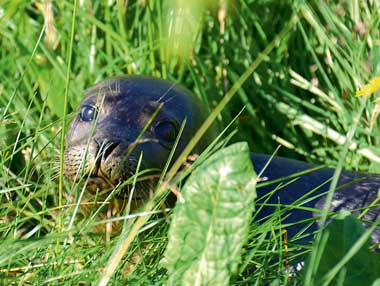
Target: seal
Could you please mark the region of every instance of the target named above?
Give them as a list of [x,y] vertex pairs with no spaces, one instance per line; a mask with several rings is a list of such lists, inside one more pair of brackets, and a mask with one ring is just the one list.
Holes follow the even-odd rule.
[[[175,148],[173,159],[179,155],[204,120],[206,113],[204,108],[193,94],[184,88],[174,83],[149,77],[132,76],[128,77],[115,77],[101,82],[85,91],[85,97],[77,109],[76,116],[72,122],[66,140],[66,145],[64,157],[64,173],[72,182],[81,178],[88,181],[88,189],[93,192],[108,187],[113,187],[135,174],[140,155],[142,156],[140,170],[149,170],[161,172],[168,159],[170,152]],[[197,146],[194,152],[200,153],[212,140],[211,130]],[[183,132],[179,134],[182,124],[184,124]],[[178,136],[179,138],[178,144],[174,145]]]
[[[135,174],[141,156],[141,170],[146,169],[160,171],[164,168],[172,148],[175,148],[174,159],[179,155],[204,120],[206,113],[202,105],[192,93],[174,83],[149,77],[120,77],[110,79],[99,83],[85,92],[85,98],[79,106],[75,117],[68,132],[65,155],[65,174],[72,182],[84,177],[89,183],[89,189],[93,191],[115,186]],[[283,223],[291,237],[305,229],[308,223],[307,233],[311,233],[317,228],[316,219],[324,205],[325,199],[334,170],[330,168],[316,168],[317,166],[304,162],[278,157],[272,159],[266,154],[252,154],[251,159],[257,173],[263,172],[263,176],[275,182],[282,178],[281,183],[269,185],[265,182],[257,185],[258,200],[258,210],[257,219],[264,219],[269,216],[277,209],[284,209],[284,218]],[[364,220],[374,221],[380,213],[379,205],[376,200],[380,184],[380,175],[355,172],[342,172],[331,206],[331,212],[346,209],[359,214],[362,207],[371,206],[370,210],[364,214]],[[210,129],[194,152],[200,153],[216,136],[217,129]],[[148,193],[138,190],[137,198],[146,199]],[[295,181],[289,181],[288,177],[301,172]],[[374,232],[373,239],[379,241],[379,232]],[[181,123],[185,124],[182,134],[179,134]],[[174,144],[179,135],[178,145]],[[304,172],[312,169],[312,172]]]
[[[268,180],[257,185],[258,207],[264,206],[256,216],[256,220],[264,220],[269,217],[276,211],[280,211],[284,226],[291,238],[300,233],[301,241],[310,241],[314,232],[319,228],[318,219],[321,215],[321,209],[325,207],[326,196],[336,169],[323,167],[297,160],[279,157],[274,157],[264,154],[251,154],[251,159],[257,173],[262,172],[262,176]],[[337,212],[341,210],[347,210],[358,217],[361,213],[364,226],[368,226],[377,219],[380,214],[380,205],[378,201],[378,193],[380,189],[380,175],[360,172],[342,171],[330,206],[330,212]],[[372,239],[376,244],[380,241],[380,230],[375,230],[372,234]]]

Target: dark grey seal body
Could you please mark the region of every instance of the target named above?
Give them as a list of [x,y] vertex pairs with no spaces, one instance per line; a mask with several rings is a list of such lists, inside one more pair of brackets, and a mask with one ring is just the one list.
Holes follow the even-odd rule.
[[[270,156],[262,154],[251,154],[251,158],[256,171],[259,172],[264,169],[262,177],[266,177],[269,182],[281,179],[281,180],[269,185],[265,182],[258,184],[257,189],[259,207],[265,200],[265,205],[256,218],[261,219],[269,216],[278,209],[284,209],[291,205],[295,207],[282,215],[287,218],[283,221],[285,229],[291,237],[300,232],[308,225],[306,233],[311,233],[317,229],[317,223],[312,223],[321,215],[320,210],[322,210],[325,204],[326,194],[328,192],[335,169],[329,168],[320,168],[315,165],[301,161],[278,157],[274,157],[270,162]],[[330,208],[330,212],[336,212],[342,210],[349,210],[355,215],[360,215],[364,208],[371,205],[371,207],[362,217],[363,221],[372,222],[377,219],[380,213],[380,204],[376,200],[378,197],[380,189],[380,175],[367,173],[343,171],[340,176],[333,198]],[[378,242],[380,237],[379,232],[375,231],[372,236],[374,241]],[[306,174],[295,176],[293,175],[302,172]],[[265,170],[264,167],[269,161],[269,164]],[[288,227],[287,224],[295,224]],[[284,179],[289,176],[293,177]]]

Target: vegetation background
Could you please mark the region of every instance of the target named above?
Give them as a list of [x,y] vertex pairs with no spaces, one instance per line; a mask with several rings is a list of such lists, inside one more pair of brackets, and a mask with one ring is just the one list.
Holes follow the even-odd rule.
[[[63,144],[62,134],[82,97],[84,89],[107,77],[127,74],[150,75],[175,81],[187,87],[200,97],[211,112],[236,82],[240,83],[237,93],[216,119],[224,127],[246,106],[233,125],[238,130],[232,141],[247,141],[253,151],[271,154],[281,144],[279,155],[335,166],[344,147],[345,138],[356,118],[360,119],[344,163],[344,168],[368,171],[379,171],[379,129],[377,117],[379,106],[377,99],[355,97],[355,91],[380,72],[380,3],[374,0],[330,1],[245,0],[239,1],[149,1],[14,1],[0,0],[0,194],[2,206],[0,210],[0,280],[9,285],[86,285],[98,280],[116,241],[112,239],[104,243],[104,234],[85,232],[86,218],[76,217],[78,227],[71,226],[75,205],[71,199],[78,194],[63,177],[58,164]],[[160,263],[165,246],[168,223],[164,219],[156,218],[146,228],[144,238],[133,243],[133,250],[140,249],[141,244],[150,245],[144,252],[144,260],[128,275],[123,275],[133,259],[133,251],[125,259],[111,282],[115,285],[162,285],[167,279],[165,270]],[[233,285],[263,285],[278,278],[285,284],[296,283],[297,278],[290,282],[284,270],[283,245],[277,245],[273,239],[266,239],[254,253],[247,252],[237,275],[232,280]],[[249,77],[243,80],[239,76],[248,71]]]

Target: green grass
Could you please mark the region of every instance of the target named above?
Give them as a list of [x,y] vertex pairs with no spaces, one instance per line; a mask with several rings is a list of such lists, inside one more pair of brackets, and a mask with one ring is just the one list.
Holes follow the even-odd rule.
[[[55,1],[52,7],[54,18],[44,34],[44,6],[36,3],[0,0],[0,194],[2,206],[0,210],[0,284],[10,285],[87,285],[99,280],[119,237],[107,241],[104,233],[94,232],[85,215],[76,214],[74,227],[67,231],[81,188],[72,186],[63,176],[60,167],[63,134],[77,104],[81,101],[84,89],[109,76],[132,74],[151,75],[175,81],[187,87],[200,97],[209,110],[218,109],[212,115],[221,126],[227,126],[245,105],[243,112],[232,125],[239,130],[231,141],[247,141],[253,151],[271,154],[281,144],[279,155],[355,170],[379,171],[379,125],[377,119],[371,126],[370,121],[376,105],[372,97],[362,101],[354,96],[356,90],[380,72],[379,43],[380,10],[376,1],[311,1],[307,4],[294,1],[226,1],[226,18],[222,17],[217,4],[207,6],[202,25],[196,34],[188,61],[181,62],[165,50],[168,41],[164,24],[168,17],[167,8],[161,1],[117,1],[110,6],[107,1],[78,1],[75,14],[73,1]],[[280,224],[277,212],[268,222],[252,228],[249,242],[244,251],[238,273],[232,279],[233,285],[262,285],[277,278],[281,285],[297,285],[298,278],[287,279],[283,238],[274,228]],[[113,285],[161,285],[167,280],[167,272],[160,262],[167,242],[168,219],[153,215],[142,228],[144,235],[136,236],[111,279]],[[136,265],[133,272],[126,271],[136,251],[144,253],[143,262]],[[290,244],[289,260],[295,259],[297,245]],[[342,140],[354,131],[352,138],[346,145]]]

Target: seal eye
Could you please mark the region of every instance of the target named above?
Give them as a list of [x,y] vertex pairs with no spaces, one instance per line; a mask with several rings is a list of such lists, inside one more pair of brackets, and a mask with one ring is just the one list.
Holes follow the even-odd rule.
[[80,114],[80,118],[82,121],[89,122],[93,120],[96,116],[97,115],[97,111],[95,107],[87,105],[84,105],[81,110]]
[[160,123],[155,127],[155,132],[157,136],[164,140],[168,142],[174,142],[177,136],[177,129],[175,124],[169,121],[165,121]]

